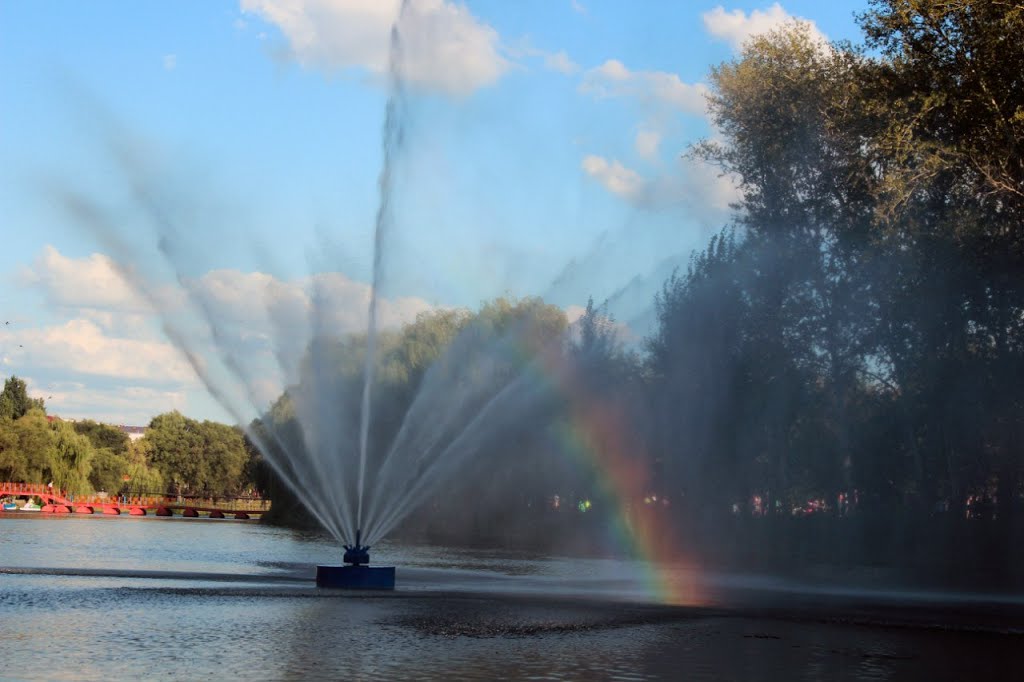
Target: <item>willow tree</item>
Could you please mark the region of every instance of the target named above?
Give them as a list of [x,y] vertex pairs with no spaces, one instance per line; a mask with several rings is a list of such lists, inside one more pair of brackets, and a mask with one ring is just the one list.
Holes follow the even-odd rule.
[[77,433],[71,423],[57,420],[52,426],[52,439],[50,463],[47,474],[56,488],[76,494],[93,492],[89,478],[92,468],[94,449],[88,438]]

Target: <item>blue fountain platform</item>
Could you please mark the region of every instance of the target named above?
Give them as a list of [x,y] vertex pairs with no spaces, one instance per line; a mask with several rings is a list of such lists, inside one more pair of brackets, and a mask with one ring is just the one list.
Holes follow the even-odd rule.
[[345,589],[393,590],[395,585],[395,567],[387,567],[356,565],[333,566],[327,565],[317,565],[316,582],[318,587]]

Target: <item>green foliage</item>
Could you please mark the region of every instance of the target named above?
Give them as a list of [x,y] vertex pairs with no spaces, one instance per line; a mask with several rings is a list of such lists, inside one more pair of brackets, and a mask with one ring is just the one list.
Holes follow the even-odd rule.
[[210,421],[199,422],[186,417],[175,411],[157,416],[151,422],[143,439],[150,450],[148,459],[175,493],[219,496],[238,493],[247,483],[242,476],[249,458],[242,436],[237,429]]
[[128,473],[129,461],[125,455],[116,453],[108,448],[100,448],[94,450],[89,477],[89,482],[94,490],[116,494],[120,492],[125,482],[123,477]]
[[897,214],[915,210],[915,205],[935,189],[942,188],[948,202],[995,221],[970,221],[960,227],[963,233],[984,239],[1003,240],[1001,225],[1009,221],[1015,228],[1017,244],[1024,207],[1024,93],[1020,80],[1024,54],[1024,8],[1019,3],[978,0],[937,1],[873,0],[872,9],[860,17],[869,46],[883,53],[873,74],[886,86],[878,101],[869,103],[884,121],[884,132],[874,141],[880,154],[893,160],[887,169],[883,207]]
[[0,418],[0,477],[7,481],[22,482],[43,482],[44,475],[50,468],[52,456],[52,444],[51,433],[45,416],[41,410],[33,409],[18,419]]
[[816,45],[806,29],[794,24],[750,41],[739,58],[712,70],[710,112],[722,138],[695,146],[693,153],[739,178],[742,197],[736,218],[743,236],[717,235],[684,276],[671,278],[658,300],[658,329],[648,343],[648,370],[656,416],[655,441],[672,467],[667,479],[684,490],[699,482],[715,492],[690,496],[699,508],[724,491],[741,502],[756,494],[779,502],[814,494],[830,499],[854,488],[874,504],[904,504],[929,511],[939,502],[960,514],[969,495],[998,498],[1000,519],[1012,518],[1021,495],[1024,394],[1019,379],[1024,369],[1024,126],[1024,40],[1024,11],[1012,2],[876,0],[862,19],[866,46]]
[[89,439],[75,432],[73,426],[69,422],[57,421],[52,424],[52,452],[48,476],[52,481],[55,488],[78,494],[92,492],[89,477],[91,473],[94,451]]
[[115,454],[124,456],[127,452],[130,440],[129,436],[118,427],[89,420],[76,421],[73,425],[76,432],[87,437],[96,449],[107,449]]
[[415,322],[405,327],[381,353],[381,376],[385,381],[404,384],[414,391],[426,370],[444,351],[472,317],[467,311],[459,309],[450,309],[418,314]]
[[16,376],[12,376],[5,381],[3,390],[0,394],[0,419],[5,418],[15,420],[20,418],[34,408],[44,410],[43,399],[33,399],[28,396],[26,383]]
[[153,494],[158,494],[166,491],[164,478],[158,469],[151,464],[153,445],[145,438],[130,441],[126,456],[127,464],[124,475],[127,479],[120,488],[120,492],[134,495]]
[[[55,488],[75,494],[87,494],[95,490],[116,494],[124,492],[139,493],[162,493],[165,486],[160,472],[152,467],[149,460],[154,448],[144,440],[133,443],[116,427],[91,421],[71,422],[56,420],[51,424],[42,408],[42,402],[24,397],[24,383],[13,377],[5,384],[5,393],[9,398],[6,405],[30,405],[18,418],[0,417],[0,480],[44,484],[52,482]],[[240,438],[233,429],[215,424],[209,431],[214,434],[213,441],[219,443],[229,439],[222,430],[226,429]],[[222,475],[239,479],[239,464],[233,460],[226,470],[218,469]]]

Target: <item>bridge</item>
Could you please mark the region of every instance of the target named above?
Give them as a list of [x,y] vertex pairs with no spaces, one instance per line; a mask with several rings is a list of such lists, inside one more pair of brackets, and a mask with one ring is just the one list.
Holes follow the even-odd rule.
[[40,512],[46,514],[90,514],[144,516],[150,513],[164,517],[173,516],[176,511],[183,517],[196,518],[203,512],[210,518],[227,518],[229,514],[236,519],[247,519],[261,515],[270,509],[269,500],[246,498],[230,498],[231,504],[222,506],[211,500],[197,497],[187,498],[160,496],[123,496],[114,498],[97,496],[77,496],[47,485],[13,482],[0,482],[0,498],[13,497],[38,497],[43,503]]

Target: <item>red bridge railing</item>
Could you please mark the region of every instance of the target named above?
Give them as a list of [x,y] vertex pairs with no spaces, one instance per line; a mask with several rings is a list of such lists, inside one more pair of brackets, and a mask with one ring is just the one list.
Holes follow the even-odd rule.
[[75,495],[46,484],[11,482],[0,482],[0,497],[15,497],[32,496],[39,497],[44,503],[43,512],[52,511],[59,513],[91,513],[120,514],[122,509],[133,515],[145,515],[147,511],[155,511],[159,515],[170,515],[170,510],[182,510],[187,517],[200,512],[206,512],[212,515],[223,514],[235,514],[237,518],[248,518],[248,514],[262,514],[269,510],[271,504],[268,499],[247,497],[211,498],[150,495],[123,496]]

